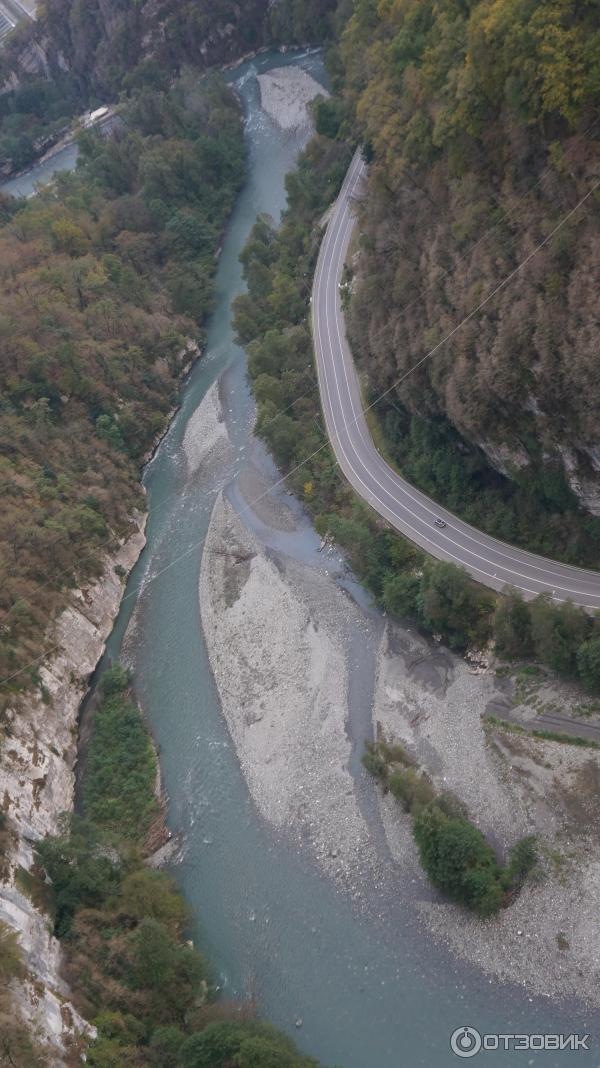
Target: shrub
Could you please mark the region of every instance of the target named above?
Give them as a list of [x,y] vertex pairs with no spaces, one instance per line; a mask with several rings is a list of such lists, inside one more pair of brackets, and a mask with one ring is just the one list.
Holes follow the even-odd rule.
[[377,744],[370,741],[365,741],[365,751],[362,756],[362,763],[366,770],[374,777],[381,780],[386,780],[388,772],[386,759],[382,755]]
[[403,770],[396,770],[389,776],[389,788],[394,797],[399,800],[406,812],[415,812],[432,801],[435,795],[432,785],[425,775],[419,773],[410,767]]
[[498,653],[507,658],[525,658],[531,655],[533,648],[531,628],[531,617],[529,608],[518,591],[513,589],[508,589],[498,600],[493,619],[493,633]]
[[383,586],[383,604],[386,610],[398,616],[419,617],[419,595],[421,584],[420,577],[410,573],[406,574],[400,573],[398,574],[390,574],[385,580]]
[[103,672],[100,681],[100,691],[103,697],[107,699],[126,690],[129,682],[129,677],[127,669],[122,664],[116,664]]
[[500,907],[504,894],[502,872],[493,851],[486,841],[481,831],[463,817],[448,817],[434,804],[430,804],[416,812],[413,827],[413,832],[423,866],[433,883],[448,896],[485,916],[492,914]]
[[453,648],[463,649],[472,642],[482,643],[489,637],[492,596],[475,584],[464,570],[448,562],[439,561],[426,564],[424,570],[418,600],[420,616],[430,630],[439,631]]
[[538,859],[535,836],[528,836],[519,840],[509,851],[508,877],[512,885],[517,888],[522,886],[529,873],[534,869]]
[[532,637],[537,658],[559,673],[567,675],[575,675],[577,670],[577,651],[588,635],[592,623],[583,610],[569,601],[559,604],[553,603],[549,594],[543,594],[534,599],[530,605]]
[[[127,700],[119,692],[105,701],[96,712],[93,737],[89,748],[88,763],[84,788],[84,809],[87,818],[114,836],[122,836],[142,839],[159,810],[154,791],[156,772],[156,759],[152,745],[137,706]],[[113,692],[116,684],[123,690],[122,675],[111,676],[118,669],[111,669],[109,692]]]
[[596,692],[600,691],[600,636],[588,639],[581,644],[577,651],[576,657],[578,673],[586,689],[591,692]]
[[268,1025],[260,1023],[219,1022],[211,1024],[201,1032],[187,1039],[181,1049],[181,1068],[227,1068],[231,1065],[237,1068],[312,1068],[317,1065],[314,1059],[300,1054],[291,1040]]

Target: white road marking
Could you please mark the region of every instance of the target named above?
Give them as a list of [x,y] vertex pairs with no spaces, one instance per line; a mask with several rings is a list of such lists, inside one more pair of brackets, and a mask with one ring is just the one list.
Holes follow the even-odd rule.
[[[429,534],[415,527],[397,508],[401,508],[411,519],[424,525],[428,522],[408,507],[407,500],[431,517],[439,516],[440,506],[428,507],[434,503],[403,481],[385,462],[376,449],[369,434],[362,406],[357,413],[355,395],[360,406],[358,387],[345,335],[338,286],[354,224],[349,202],[365,169],[357,153],[346,175],[320,250],[313,287],[312,308],[313,337],[324,417],[336,457],[349,480],[365,500],[402,532],[409,535],[419,544],[427,543],[432,554],[460,564],[483,579],[484,583],[497,589],[511,583],[529,597],[552,587],[553,596],[558,590],[570,597],[592,610],[600,608],[600,574],[562,564],[510,546],[483,534],[444,510],[451,530],[435,532],[437,541],[433,541]],[[501,565],[504,577],[498,580],[497,562],[457,541],[456,533],[479,549],[508,561],[510,566]],[[360,454],[351,433],[354,427],[371,467]],[[341,388],[337,364],[341,359],[346,389]],[[524,573],[515,569],[515,565],[540,572],[539,576]],[[556,583],[557,574],[563,580],[570,580],[573,585],[563,586]],[[392,486],[393,492],[376,477],[378,473]],[[539,587],[535,589],[519,583],[518,578]],[[374,488],[375,485],[387,499],[382,500]],[[341,434],[345,433],[349,457]],[[323,325],[326,329],[327,346],[324,343]],[[334,387],[338,403],[337,413],[334,398]],[[585,603],[597,598],[598,604]],[[479,567],[473,560],[488,566]],[[332,338],[332,321],[336,329]]]

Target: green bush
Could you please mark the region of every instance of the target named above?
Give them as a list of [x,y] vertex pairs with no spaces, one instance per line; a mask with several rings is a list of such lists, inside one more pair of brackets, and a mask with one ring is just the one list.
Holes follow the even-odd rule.
[[507,870],[510,881],[514,887],[520,887],[537,863],[538,857],[536,845],[536,840],[534,836],[528,836],[519,840],[509,851],[509,862]]
[[[118,692],[99,707],[95,715],[93,736],[89,749],[83,795],[85,815],[98,827],[116,836],[142,840],[152,821],[158,815],[158,803],[154,791],[156,776],[156,759],[149,735],[145,728],[138,708]],[[109,679],[109,690],[114,693],[115,681],[120,676],[114,675]]]
[[387,762],[380,752],[378,746],[368,740],[365,744],[365,750],[362,756],[362,763],[366,770],[374,777],[383,780],[387,780]]
[[452,648],[463,649],[473,642],[481,644],[490,637],[490,617],[494,600],[492,595],[474,583],[463,569],[444,561],[428,562],[424,569],[418,597],[419,615],[429,630],[440,633]]
[[107,699],[126,690],[129,682],[129,675],[127,669],[122,665],[118,663],[103,672],[100,681],[100,690],[103,697]]
[[258,1023],[219,1022],[210,1024],[201,1032],[187,1039],[181,1049],[180,1068],[239,1068],[313,1068],[317,1063],[313,1058],[300,1054],[292,1041],[269,1025]]
[[418,847],[422,865],[435,886],[452,899],[463,904],[484,916],[489,916],[501,906],[505,891],[503,873],[491,848],[480,831],[466,819],[458,817],[448,817],[433,803],[417,811],[413,824],[413,834]]
[[579,646],[576,656],[577,667],[579,675],[586,689],[591,692],[600,692],[600,636],[586,640]]
[[578,664],[578,649],[588,636],[592,623],[583,609],[568,601],[559,604],[552,602],[550,594],[542,594],[530,603],[531,631],[535,653],[538,659],[559,673],[566,675],[576,675]]
[[529,608],[519,592],[513,589],[508,589],[503,592],[502,597],[498,598],[493,620],[493,633],[498,654],[507,658],[526,658],[533,653],[533,643],[531,629],[531,617]]
[[434,798],[435,794],[432,786],[427,777],[411,768],[396,770],[389,776],[388,783],[390,791],[396,799],[400,801],[405,811],[415,813],[422,807],[430,803]]

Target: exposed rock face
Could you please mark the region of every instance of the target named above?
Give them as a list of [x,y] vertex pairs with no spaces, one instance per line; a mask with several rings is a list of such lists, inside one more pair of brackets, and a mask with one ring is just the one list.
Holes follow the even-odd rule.
[[527,452],[519,443],[515,443],[511,446],[503,444],[488,442],[480,442],[480,446],[487,456],[491,464],[504,475],[510,475],[513,471],[518,470],[526,466],[530,463],[530,458]]
[[9,724],[0,754],[0,795],[11,833],[13,846],[0,882],[0,920],[19,932],[23,958],[31,977],[14,990],[24,1016],[55,1051],[55,1063],[62,1063],[61,1050],[79,1034],[91,1030],[68,1002],[69,993],[60,975],[61,955],[59,942],[49,933],[48,917],[38,910],[23,890],[20,873],[33,865],[35,841],[58,831],[61,813],[72,810],[79,706],[91,674],[101,656],[121,601],[124,580],[114,570],[129,572],[145,544],[144,517],[135,515],[136,529],[115,554],[106,558],[103,576],[96,584],[76,592],[57,622],[51,645],[59,647],[39,669],[45,696],[26,695],[8,712]]
[[597,447],[582,447],[580,451],[567,447],[559,448],[567,479],[571,489],[578,498],[583,507],[593,515],[600,516],[600,481],[597,474],[600,469]]
[[[186,60],[206,67],[234,62],[246,53],[262,46],[268,37],[266,18],[269,7],[268,0],[247,0],[242,4],[224,4],[220,15],[217,3],[197,5],[169,0],[148,0],[144,3],[124,4],[118,0],[103,0],[74,6],[64,0],[47,0],[37,22],[22,33],[19,42],[10,42],[4,50],[0,70],[0,83],[7,89],[16,87],[22,75],[52,77],[68,69],[79,81],[83,90],[92,89],[95,95],[114,97],[118,91],[115,81],[115,71],[121,64],[125,70],[149,56],[173,70]],[[197,11],[197,7],[208,8],[208,12]]]

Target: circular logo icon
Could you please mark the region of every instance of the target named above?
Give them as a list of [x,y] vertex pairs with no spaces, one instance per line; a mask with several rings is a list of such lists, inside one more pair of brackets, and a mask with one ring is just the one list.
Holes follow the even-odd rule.
[[464,1058],[469,1058],[477,1054],[480,1050],[482,1046],[481,1034],[475,1029],[468,1026],[458,1028],[454,1031],[451,1037],[450,1043],[452,1051],[458,1056]]

